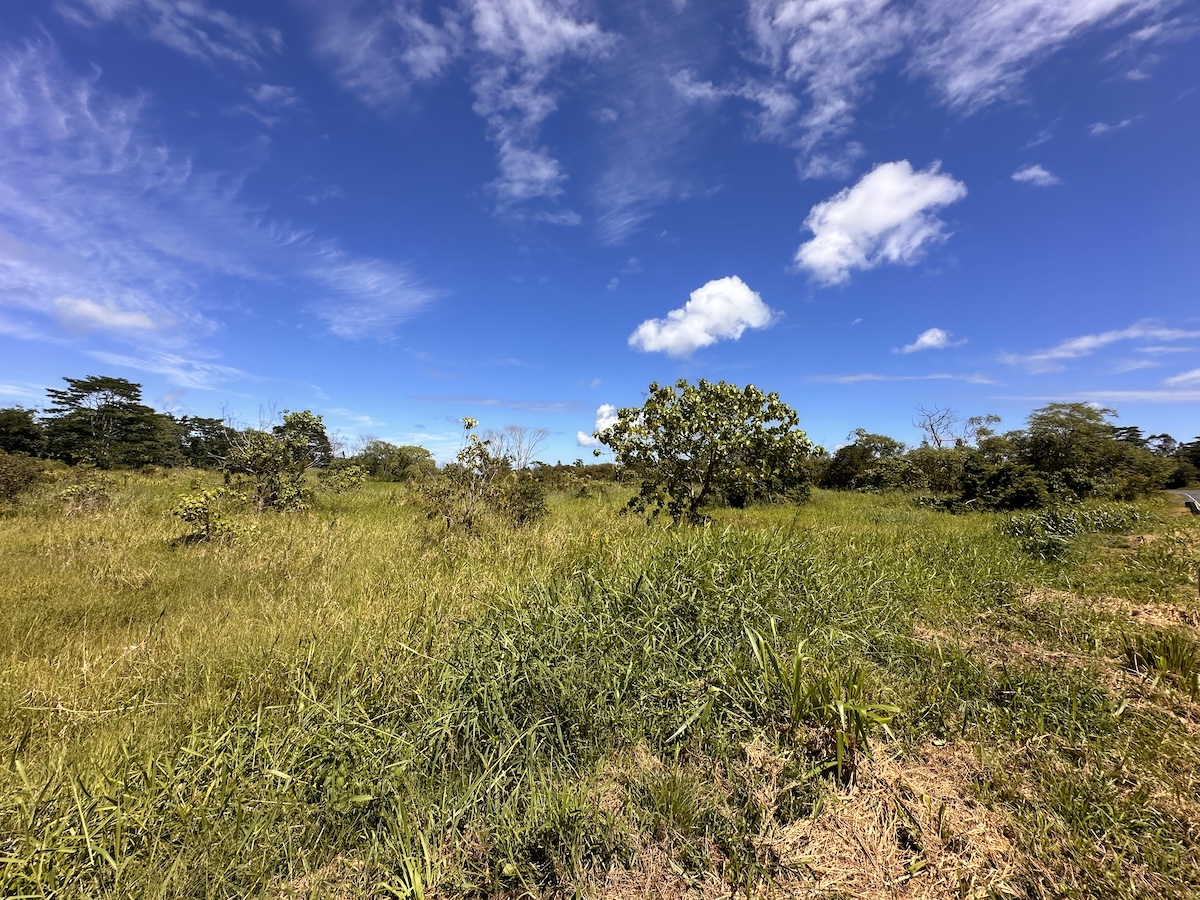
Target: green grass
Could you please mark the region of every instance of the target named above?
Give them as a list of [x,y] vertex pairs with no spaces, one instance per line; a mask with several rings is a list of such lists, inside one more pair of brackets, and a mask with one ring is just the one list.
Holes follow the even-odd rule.
[[[555,499],[541,524],[461,535],[428,518],[400,485],[370,484],[360,493],[322,497],[310,513],[247,517],[258,529],[240,540],[186,545],[171,507],[204,480],[178,474],[117,478],[108,505],[71,512],[50,487],[0,517],[0,759],[0,895],[40,897],[534,896],[603,894],[611,872],[669,872],[686,883],[762,892],[769,884],[818,884],[813,863],[772,850],[792,830],[832,814],[825,798],[874,789],[871,753],[916,766],[930,748],[966,748],[983,762],[948,788],[989,810],[1018,862],[1007,884],[1027,896],[1186,896],[1200,886],[1200,711],[1193,692],[1198,636],[1185,617],[1195,609],[1196,526],[1156,505],[1094,507],[1081,519],[1018,524],[998,514],[951,516],[892,497],[817,492],[811,504],[716,511],[709,527],[675,529],[619,516],[623,495]],[[1061,537],[1053,553],[1031,552],[1030,533],[1046,527]],[[1172,628],[1133,614],[1146,605],[1181,616]]]

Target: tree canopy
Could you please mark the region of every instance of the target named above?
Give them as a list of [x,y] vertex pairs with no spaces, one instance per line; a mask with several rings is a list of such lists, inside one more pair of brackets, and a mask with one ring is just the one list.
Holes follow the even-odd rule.
[[655,515],[664,510],[675,520],[701,521],[700,508],[720,496],[739,505],[753,499],[777,495],[807,485],[807,463],[815,448],[798,426],[798,415],[774,393],[764,393],[751,384],[743,388],[722,381],[714,383],[701,379],[694,385],[683,379],[668,387],[652,383],[644,406],[620,409],[615,423],[595,436],[613,451],[617,462],[641,479],[641,490],[630,502],[630,509]]

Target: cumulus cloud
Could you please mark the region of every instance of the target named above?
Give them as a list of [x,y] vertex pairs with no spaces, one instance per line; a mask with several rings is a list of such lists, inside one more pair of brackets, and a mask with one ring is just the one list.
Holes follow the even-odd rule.
[[1200,331],[1165,327],[1151,320],[1143,320],[1125,328],[1069,338],[1051,347],[1026,354],[1007,354],[1001,359],[1008,363],[1023,366],[1034,372],[1049,372],[1062,370],[1062,361],[1085,357],[1116,343],[1131,340],[1146,340],[1166,342],[1192,339],[1200,337]]
[[955,341],[951,341],[952,333],[941,328],[933,327],[921,333],[914,342],[901,348],[899,352],[907,354],[927,350],[937,350],[960,346],[968,342],[965,338]]
[[918,260],[926,246],[945,239],[944,223],[934,214],[935,210],[960,200],[968,194],[965,185],[940,171],[936,163],[926,170],[914,171],[907,159],[879,165],[853,186],[814,206],[804,223],[814,236],[796,250],[795,263],[826,284],[840,284],[848,281],[853,270],[873,268],[883,263],[912,264]]
[[[594,432],[601,432],[615,424],[618,420],[617,409],[613,404],[601,404],[596,411]],[[577,445],[583,447],[597,447],[601,445],[601,441],[592,435],[578,430],[576,437]]]
[[772,324],[775,314],[762,300],[759,294],[753,291],[736,275],[711,281],[692,292],[688,301],[682,308],[670,311],[665,318],[650,319],[642,322],[629,338],[628,345],[647,352],[662,351],[671,356],[687,356],[695,350],[724,339],[738,340],[747,328],[763,329]]
[[1061,184],[1061,179],[1039,164],[1032,164],[1021,167],[1010,176],[1014,181],[1031,184],[1040,187],[1046,187]]

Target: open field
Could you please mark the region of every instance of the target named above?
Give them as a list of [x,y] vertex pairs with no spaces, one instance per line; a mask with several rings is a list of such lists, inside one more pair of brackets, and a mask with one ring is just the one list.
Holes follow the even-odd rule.
[[1161,502],[1086,507],[1071,523],[987,514],[949,516],[899,497],[817,492],[810,504],[717,511],[709,527],[675,529],[618,516],[625,495],[553,499],[550,515],[533,527],[454,535],[423,515],[402,486],[372,483],[359,493],[323,497],[311,513],[245,516],[258,530],[234,542],[186,545],[170,509],[193,476],[118,477],[109,505],[69,513],[47,491],[0,516],[0,895],[7,897],[389,897],[578,896],[979,897],[1168,897],[1200,894],[1200,610],[1196,587],[1200,522]]

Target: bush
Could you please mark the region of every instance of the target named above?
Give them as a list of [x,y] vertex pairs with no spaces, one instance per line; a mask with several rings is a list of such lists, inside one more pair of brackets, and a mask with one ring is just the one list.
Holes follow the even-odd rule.
[[22,495],[31,491],[44,480],[42,465],[36,460],[22,454],[11,454],[0,450],[0,504],[12,504]]
[[73,470],[74,482],[58,492],[56,498],[63,506],[64,513],[69,516],[73,516],[96,511],[110,505],[112,501],[111,489],[114,484],[110,476],[100,474],[90,467],[80,466]]
[[229,515],[230,509],[234,506],[245,502],[245,496],[222,487],[203,490],[182,497],[170,512],[190,526],[191,530],[181,538],[184,543],[193,543],[235,539],[253,531],[253,526],[248,527],[235,522]]
[[318,478],[321,488],[331,493],[343,493],[352,492],[360,489],[367,479],[367,473],[361,466],[341,460],[336,460],[329,467],[319,470]]

